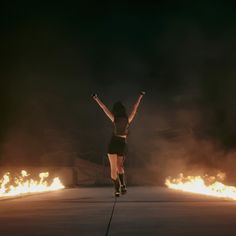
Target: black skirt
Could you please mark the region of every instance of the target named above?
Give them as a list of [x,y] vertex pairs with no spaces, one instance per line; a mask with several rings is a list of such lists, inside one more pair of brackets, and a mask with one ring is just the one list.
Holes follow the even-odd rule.
[[126,156],[127,152],[127,145],[126,138],[121,137],[113,135],[110,141],[108,148],[108,154],[116,154],[120,156]]

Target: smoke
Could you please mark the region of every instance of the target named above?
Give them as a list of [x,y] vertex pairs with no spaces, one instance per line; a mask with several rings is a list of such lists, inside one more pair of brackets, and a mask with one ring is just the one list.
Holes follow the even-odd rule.
[[[201,107],[194,109],[185,108],[176,106],[169,109],[164,108],[160,105],[156,104],[156,110],[158,110],[158,115],[151,114],[151,117],[143,115],[137,119],[138,126],[144,126],[141,128],[136,126],[130,141],[132,147],[135,151],[131,153],[131,158],[136,155],[139,161],[135,163],[134,160],[130,161],[131,166],[138,166],[142,165],[146,176],[152,179],[152,184],[163,184],[166,177],[170,176],[174,177],[181,173],[188,175],[215,175],[220,171],[225,172],[229,183],[235,183],[236,173],[235,175],[234,166],[236,161],[235,156],[235,149],[230,148],[225,145],[220,138],[208,131],[207,115]],[[154,108],[145,104],[146,108],[141,112],[145,112]]]

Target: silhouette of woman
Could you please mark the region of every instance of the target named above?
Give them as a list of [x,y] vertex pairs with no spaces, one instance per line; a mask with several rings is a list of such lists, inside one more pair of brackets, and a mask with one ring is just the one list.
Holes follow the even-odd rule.
[[122,103],[118,101],[114,104],[111,112],[107,107],[99,98],[97,94],[93,94],[92,97],[98,104],[107,116],[113,123],[114,127],[112,136],[110,142],[108,146],[108,155],[110,166],[111,174],[111,178],[113,181],[115,189],[115,197],[119,197],[120,193],[125,194],[127,191],[125,180],[124,162],[124,158],[126,154],[127,150],[127,138],[130,124],[133,120],[137,112],[140,103],[145,93],[145,92],[141,91],[139,95],[137,100],[134,105],[131,114],[127,115],[126,109]]

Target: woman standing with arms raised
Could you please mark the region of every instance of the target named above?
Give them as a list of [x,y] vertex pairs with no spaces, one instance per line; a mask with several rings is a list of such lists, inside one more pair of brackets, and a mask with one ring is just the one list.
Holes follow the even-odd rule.
[[129,127],[130,124],[133,120],[135,116],[140,103],[145,93],[141,91],[130,115],[127,115],[126,109],[123,104],[119,101],[113,104],[112,112],[106,106],[99,98],[96,93],[91,96],[98,104],[107,116],[112,122],[114,126],[113,132],[108,148],[108,156],[110,164],[111,174],[111,178],[113,181],[115,189],[115,197],[119,197],[120,193],[125,194],[127,191],[125,180],[124,164],[124,158],[126,154],[127,148],[127,139]]

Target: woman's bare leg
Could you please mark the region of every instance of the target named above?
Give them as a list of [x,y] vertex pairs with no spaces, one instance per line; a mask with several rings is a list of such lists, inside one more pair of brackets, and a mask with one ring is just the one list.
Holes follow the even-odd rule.
[[124,174],[124,157],[122,156],[117,156],[117,170],[118,174]]
[[122,156],[118,156],[117,159],[117,169],[121,185],[121,193],[124,194],[127,192],[125,180],[124,167],[124,157]]
[[115,189],[115,197],[119,197],[120,195],[120,181],[118,177],[117,168],[117,155],[115,154],[108,154],[108,156],[110,164],[111,173],[111,177],[113,181]]
[[111,178],[114,180],[116,180],[118,176],[117,173],[117,159],[118,159],[116,154],[108,154],[109,162],[110,162]]

